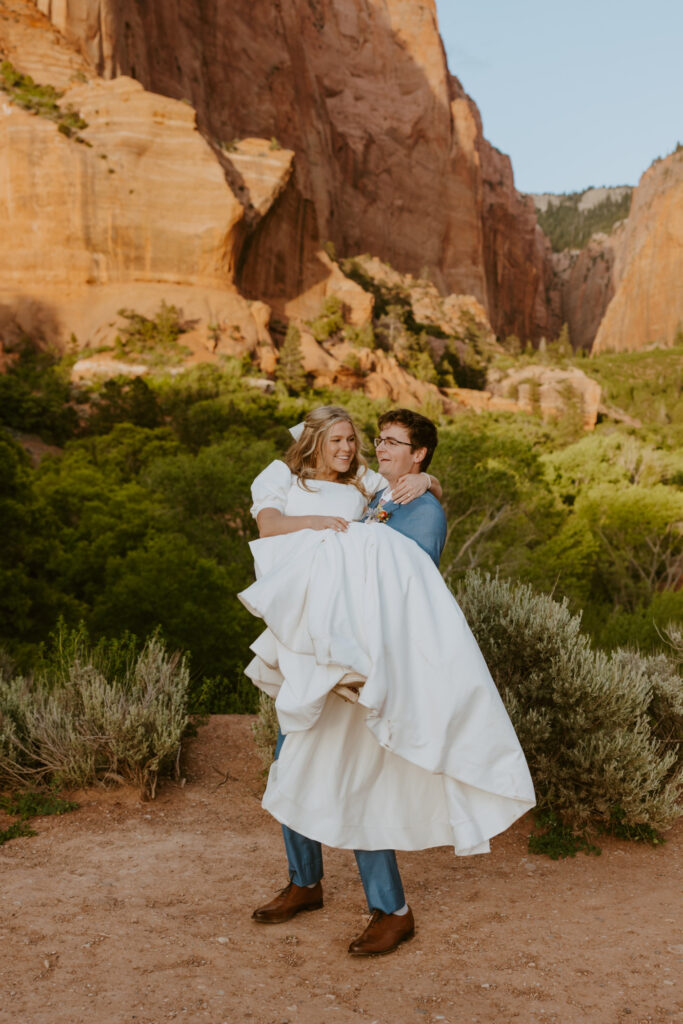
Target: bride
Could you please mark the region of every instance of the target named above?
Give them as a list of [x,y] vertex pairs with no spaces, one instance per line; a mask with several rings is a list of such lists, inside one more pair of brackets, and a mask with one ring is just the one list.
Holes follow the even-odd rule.
[[[357,430],[345,409],[325,406],[310,413],[284,460],[271,463],[252,483],[253,507],[261,538],[251,544],[258,580],[239,596],[246,606],[269,626],[252,646],[255,656],[246,671],[257,686],[275,698],[283,739],[272,767],[262,805],[287,828],[330,846],[359,850],[418,849],[449,844],[462,855],[489,851],[489,840],[535,804],[527,764],[503,704],[465,618],[426,549],[380,520],[360,523],[370,498],[388,485],[386,480],[365,466]],[[414,473],[392,482],[391,500],[398,505],[440,486],[430,475]],[[331,691],[348,673],[365,680],[357,704],[348,704]]]

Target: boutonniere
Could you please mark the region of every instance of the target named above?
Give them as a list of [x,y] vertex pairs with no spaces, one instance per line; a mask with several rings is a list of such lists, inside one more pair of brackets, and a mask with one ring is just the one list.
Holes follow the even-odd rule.
[[386,523],[391,517],[392,513],[385,508],[382,504],[380,504],[374,508],[369,508],[364,517],[364,522],[369,522]]

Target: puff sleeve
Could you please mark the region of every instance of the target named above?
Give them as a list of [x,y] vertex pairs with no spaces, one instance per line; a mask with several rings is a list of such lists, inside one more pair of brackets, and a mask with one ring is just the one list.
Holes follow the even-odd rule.
[[256,477],[251,486],[252,499],[253,503],[250,512],[255,519],[264,508],[273,508],[284,513],[288,494],[292,483],[292,473],[286,464],[280,460],[276,460],[271,463]]
[[388,482],[380,473],[368,467],[363,473],[359,474],[359,478],[369,495],[372,496],[388,487]]

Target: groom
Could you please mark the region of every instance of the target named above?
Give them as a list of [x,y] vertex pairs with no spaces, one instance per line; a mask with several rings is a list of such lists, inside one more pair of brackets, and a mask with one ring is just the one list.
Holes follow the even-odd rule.
[[[442,507],[429,491],[404,506],[394,500],[394,487],[399,502],[401,497],[399,481],[402,476],[426,472],[437,444],[437,430],[431,420],[411,410],[399,409],[382,415],[379,420],[379,436],[374,439],[380,471],[388,482],[388,488],[376,495],[369,507],[366,520],[384,523],[413,540],[430,556],[437,566],[446,538],[446,520]],[[406,902],[394,850],[369,851],[355,850],[355,856],[372,917],[364,932],[350,944],[349,952],[356,957],[388,953],[414,934],[414,917]],[[252,918],[259,923],[283,923],[300,912],[323,907],[321,880],[323,873],[321,845],[282,825],[289,867],[290,883],[274,900],[254,911]],[[276,759],[285,738],[280,731],[275,753]]]

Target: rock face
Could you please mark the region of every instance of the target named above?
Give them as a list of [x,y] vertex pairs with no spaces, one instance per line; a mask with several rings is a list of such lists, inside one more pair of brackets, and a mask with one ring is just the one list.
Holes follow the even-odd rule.
[[679,150],[650,167],[642,177],[634,194],[630,215],[620,235],[616,249],[613,274],[614,296],[608,306],[595,338],[592,352],[633,350],[655,343],[671,345],[683,321],[683,152]]
[[614,294],[613,274],[615,255],[622,233],[622,228],[610,235],[600,233],[593,236],[585,248],[579,251],[567,251],[553,254],[553,265],[556,273],[557,291],[561,296],[561,319],[568,324],[572,348],[590,351],[606,309]]
[[[184,316],[215,324],[213,350],[241,353],[264,345],[263,316],[252,317],[253,305],[239,294],[234,283],[236,267],[249,232],[285,189],[291,175],[293,154],[285,150],[272,151],[265,140],[244,140],[233,154],[216,153],[196,129],[194,111],[188,105],[145,91],[138,82],[124,76],[110,82],[96,78],[70,85],[59,104],[71,104],[89,124],[75,139],[61,134],[55,123],[28,113],[9,101],[0,105],[0,221],[4,237],[13,239],[0,250],[0,306],[13,311],[20,327],[49,341],[62,340],[72,332],[92,344],[106,343],[115,329],[116,311],[121,305],[151,316],[163,300],[183,306]],[[240,183],[233,192],[224,163]],[[233,330],[223,340],[223,327]]]
[[562,321],[558,297],[553,291],[554,277],[550,244],[538,225],[533,200],[520,195],[515,188],[510,160],[482,138],[480,145],[483,175],[483,216],[488,297],[494,329],[500,338],[514,334],[522,340],[535,339],[542,335],[553,339],[560,332]]
[[470,294],[483,304],[495,329],[527,338],[553,334],[556,321],[548,314],[545,288],[549,265],[532,209],[516,194],[508,161],[484,142],[476,108],[448,72],[432,0],[234,0],[229,4],[204,5],[195,0],[150,4],[132,0],[36,0],[39,7],[104,77],[131,75],[150,90],[193,103],[203,131],[224,143],[248,135],[275,139],[295,152],[295,173],[275,205],[245,242],[237,268],[237,282],[244,293],[278,306],[320,283],[320,268],[313,254],[329,239],[343,256],[369,250],[405,272],[420,273],[425,267],[442,291]]

